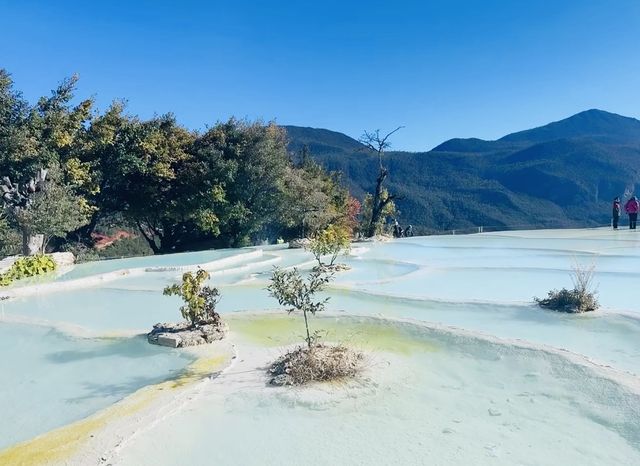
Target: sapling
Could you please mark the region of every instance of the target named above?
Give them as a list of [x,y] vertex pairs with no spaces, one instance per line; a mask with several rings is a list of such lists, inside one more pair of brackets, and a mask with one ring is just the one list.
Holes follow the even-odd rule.
[[314,315],[318,312],[323,311],[329,298],[321,300],[314,299],[315,294],[323,289],[333,277],[333,273],[327,273],[323,268],[317,268],[305,279],[296,268],[288,271],[276,268],[273,274],[271,283],[268,288],[270,295],[276,298],[281,305],[287,306],[288,314],[298,310],[303,314],[306,332],[306,346],[300,346],[289,351],[282,356],[269,367],[268,372],[272,377],[271,384],[278,385],[301,385],[313,382],[320,382],[338,380],[356,376],[361,369],[363,361],[363,354],[342,345],[328,345],[317,342],[318,336],[317,332],[311,333],[309,329],[308,314]]
[[314,300],[314,295],[318,292],[322,291],[333,277],[333,273],[328,273],[322,270],[313,270],[306,280],[299,271],[295,268],[288,270],[277,268],[273,272],[271,283],[267,288],[271,296],[276,298],[280,305],[287,306],[286,312],[291,313],[297,311],[301,311],[304,318],[306,333],[305,340],[310,350],[315,339],[310,333],[308,321],[308,314],[315,315],[316,313],[324,310],[329,298],[318,300]]
[[208,272],[200,268],[194,275],[191,271],[183,274],[181,283],[168,286],[163,290],[163,294],[168,296],[175,295],[180,296],[185,303],[180,309],[182,316],[193,326],[203,323],[209,323],[220,324],[220,317],[215,308],[220,298],[220,294],[218,288],[201,285],[211,277]]

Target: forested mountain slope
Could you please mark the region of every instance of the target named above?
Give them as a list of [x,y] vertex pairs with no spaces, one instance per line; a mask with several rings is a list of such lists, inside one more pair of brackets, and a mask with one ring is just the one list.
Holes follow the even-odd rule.
[[[588,110],[563,120],[540,127],[511,134],[495,141],[476,139],[452,139],[427,152],[387,152],[389,173],[388,188],[403,197],[398,203],[401,222],[435,230],[445,230],[484,225],[490,227],[537,226],[559,227],[586,226],[608,223],[610,216],[610,201],[615,197],[633,194],[640,177],[640,121],[600,110]],[[343,134],[325,130],[287,126],[290,150],[297,153],[305,144],[313,156],[329,169],[342,171],[346,183],[359,198],[374,189],[377,161],[355,140]]]

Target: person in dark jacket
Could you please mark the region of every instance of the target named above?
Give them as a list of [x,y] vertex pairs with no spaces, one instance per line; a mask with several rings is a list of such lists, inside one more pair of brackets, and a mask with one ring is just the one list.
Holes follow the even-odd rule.
[[630,229],[636,229],[636,225],[637,221],[638,213],[640,210],[640,202],[637,200],[636,196],[632,196],[625,205],[625,210],[629,217],[629,221]]
[[405,236],[408,237],[412,237],[413,235],[413,229],[411,224],[409,225],[408,225],[405,231]]
[[617,197],[613,200],[612,213],[613,225],[613,229],[618,229],[619,220],[620,216],[621,208],[620,199],[621,198]]

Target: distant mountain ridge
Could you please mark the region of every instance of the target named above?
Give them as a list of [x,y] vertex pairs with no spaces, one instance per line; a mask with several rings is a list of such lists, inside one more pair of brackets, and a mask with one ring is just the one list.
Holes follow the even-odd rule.
[[[520,225],[556,227],[587,226],[608,223],[610,216],[610,200],[617,195],[623,196],[634,192],[640,180],[640,121],[605,111],[592,109],[543,126],[510,134],[494,141],[473,138],[448,140],[427,152],[388,152],[387,163],[390,172],[389,188],[403,197],[398,203],[401,212],[399,221],[416,225],[424,230],[445,230],[484,225],[499,228]],[[329,169],[342,171],[345,180],[356,195],[361,196],[372,190],[376,171],[376,161],[357,140],[338,132],[319,129],[285,126],[290,139],[289,150],[296,152],[306,145],[314,157]]]
[[558,139],[577,138],[586,138],[593,139],[608,143],[627,144],[640,144],[640,120],[596,109],[591,109],[577,114],[563,120],[551,123],[544,126],[510,134],[503,137],[498,141],[513,142],[546,142]]

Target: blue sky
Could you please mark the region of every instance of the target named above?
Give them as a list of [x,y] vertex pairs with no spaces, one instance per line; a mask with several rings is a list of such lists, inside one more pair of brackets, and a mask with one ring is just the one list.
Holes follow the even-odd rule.
[[272,119],[280,123],[329,128],[357,137],[366,129],[392,129],[399,124],[407,126],[394,139],[395,149],[424,150],[452,137],[479,137],[488,139],[553,121],[592,107],[640,118],[640,0],[493,1],[309,1],[281,2],[211,1],[58,1],[0,0],[0,66],[10,70],[19,89],[31,100],[48,93],[65,75],[80,74],[79,96],[94,95],[101,108],[117,97],[128,99],[130,112],[145,117],[171,111],[188,127],[199,129],[231,116]]

